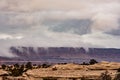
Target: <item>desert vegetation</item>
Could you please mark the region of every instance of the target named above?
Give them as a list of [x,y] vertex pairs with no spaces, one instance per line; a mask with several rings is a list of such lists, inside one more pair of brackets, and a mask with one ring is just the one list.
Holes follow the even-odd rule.
[[46,68],[50,67],[50,65],[43,63],[45,64],[40,65],[32,64],[31,62],[27,62],[29,63],[23,64],[21,65],[17,63],[13,65],[8,65],[2,64],[1,67],[2,69],[8,72],[8,74],[4,74],[4,75],[17,77],[18,76],[22,76],[24,72],[28,71],[29,70],[41,68]]
[[94,59],[89,59],[91,60],[87,63],[88,62],[84,62],[80,65],[92,65],[97,63],[99,62]]
[[30,69],[32,69],[32,63],[30,62],[26,63],[28,64],[22,65],[24,64],[20,65],[17,63],[13,65],[7,65],[3,64],[2,67],[2,69],[8,72],[8,76],[16,76],[14,77],[18,76],[22,76],[23,73]]
[[112,78],[109,73],[110,72],[106,71],[100,75],[100,80],[112,80]]
[[[17,79],[14,80],[30,80],[28,79],[30,78],[24,79],[23,76],[26,75],[26,77],[31,76],[43,76],[38,78],[41,78],[39,79],[46,80],[57,80],[61,78],[64,78],[64,80],[94,80],[120,80],[120,67],[119,63],[100,62],[99,62],[94,59],[92,59],[88,62],[83,62],[82,64],[72,63],[60,63],[51,65],[49,64],[44,63],[42,64],[33,64],[30,62],[25,63],[27,64],[19,64],[17,63],[13,65],[8,65],[2,64],[1,67],[2,70],[7,72],[7,73],[0,75],[4,78],[1,80],[10,80],[6,78],[8,77],[12,77],[14,78],[17,77],[21,77]],[[37,79],[33,79],[31,80],[35,80]]]

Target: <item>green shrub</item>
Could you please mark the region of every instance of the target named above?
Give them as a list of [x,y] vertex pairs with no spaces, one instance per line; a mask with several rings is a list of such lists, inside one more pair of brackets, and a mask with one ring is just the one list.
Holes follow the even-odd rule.
[[43,68],[47,68],[51,66],[47,64],[46,64],[42,64],[41,67]]
[[95,59],[91,59],[89,62],[90,66],[91,65],[98,63]]
[[[14,64],[13,67],[8,67],[8,65],[6,71],[8,71],[9,76],[13,76],[17,77],[18,76],[22,76],[23,73],[30,69],[32,69],[32,64],[33,63],[29,62],[25,65]],[[5,65],[3,65],[3,68],[5,68]]]
[[1,68],[5,70],[7,66],[4,64],[0,65],[3,67]]
[[15,64],[14,65],[15,68],[19,68],[21,66],[17,63]]
[[56,71],[58,69],[55,67],[51,69],[54,71]]
[[10,70],[9,74],[11,75],[9,76],[21,76],[22,75],[24,71],[23,71],[19,69],[15,68],[11,70]]
[[109,73],[108,72],[107,70],[106,72],[101,74],[100,79],[101,80],[112,80],[112,79]]
[[120,68],[116,71],[119,72],[120,72]]
[[32,69],[32,64],[33,63],[29,62],[24,66],[28,69]]
[[15,64],[14,67],[15,68],[9,68],[9,70],[8,71],[10,76],[20,76],[26,71],[27,71],[24,66],[25,65],[21,65],[21,67],[19,64]]

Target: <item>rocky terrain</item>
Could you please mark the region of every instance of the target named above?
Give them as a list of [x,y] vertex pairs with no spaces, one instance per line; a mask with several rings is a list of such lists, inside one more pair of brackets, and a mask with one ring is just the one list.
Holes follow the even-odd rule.
[[[51,66],[47,68],[40,68],[29,70],[23,74],[23,76],[15,78],[16,77],[8,77],[9,79],[7,80],[75,80],[73,79],[77,80],[81,80],[82,77],[85,77],[86,79],[87,80],[101,80],[99,79],[101,75],[101,74],[107,72],[107,74],[109,74],[112,78],[113,79],[114,79],[117,73],[117,69],[120,68],[120,63],[113,62],[109,62],[103,61],[102,62],[94,64],[95,65],[82,65],[70,63],[68,64],[56,64]],[[1,71],[0,74],[4,74],[4,71],[0,70]]]
[[[86,65],[70,64],[58,64],[54,65],[49,68],[45,69],[38,69],[30,70],[27,72],[25,73],[28,75],[35,78],[42,77],[49,77],[64,78],[80,78],[84,76],[84,77],[91,78],[91,79],[94,78],[99,78],[101,74],[105,72],[107,69],[108,71],[108,72],[112,77],[113,78],[115,77],[116,71],[119,67],[120,69],[120,63],[110,62],[104,62],[106,61],[102,62],[92,65]],[[52,70],[55,68],[56,68],[56,70]]]
[[[4,80],[70,80],[68,79],[73,80],[79,80],[84,77],[88,79],[89,80],[99,80],[100,77],[103,72],[104,74],[107,70],[107,74],[109,74],[112,78],[113,79],[117,73],[117,69],[120,68],[120,63],[118,63],[120,60],[120,49],[106,48],[90,48],[87,50],[81,47],[82,48],[64,47],[50,47],[46,48],[40,47],[35,48],[33,47],[11,47],[10,50],[11,53],[15,55],[16,56],[11,58],[3,57],[1,56],[0,58],[1,64],[5,63],[1,61],[6,61],[6,64],[8,64],[11,62],[11,65],[15,60],[15,63],[19,63],[21,61],[25,62],[26,61],[38,61],[38,63],[46,62],[54,64],[48,68],[40,68],[29,70],[26,72],[21,76],[17,77],[7,76]],[[91,59],[94,59],[98,61],[101,61],[103,62],[100,62],[93,65],[83,64],[85,65],[80,65],[79,63],[83,62],[87,62]],[[7,72],[1,69],[0,74],[1,75],[0,79],[3,80],[3,79],[3,75]],[[112,61],[113,62],[105,62],[107,61]],[[67,64],[61,64],[62,63],[69,63]],[[105,61],[104,61],[101,60],[107,60]],[[14,61],[12,62],[10,61]],[[59,64],[57,64],[58,62]],[[49,79],[46,79],[47,78]]]

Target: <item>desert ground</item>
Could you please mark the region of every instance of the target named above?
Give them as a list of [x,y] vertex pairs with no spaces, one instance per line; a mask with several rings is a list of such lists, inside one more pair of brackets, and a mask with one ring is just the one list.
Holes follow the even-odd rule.
[[[13,77],[9,76],[8,78],[4,79],[5,80],[103,80],[99,78],[101,77],[101,75],[105,73],[106,73],[106,74],[111,76],[112,80],[114,80],[115,77],[117,73],[117,69],[119,69],[120,67],[120,63],[114,62],[109,62],[104,61],[97,63],[93,65],[83,65],[71,63],[65,64],[56,64],[51,66],[47,68],[35,68],[31,70],[29,70],[26,72],[21,76],[17,77]],[[0,75],[7,73],[7,72],[1,69],[0,70]],[[0,80],[4,80],[3,79],[1,75]],[[84,78],[86,79],[83,79]]]

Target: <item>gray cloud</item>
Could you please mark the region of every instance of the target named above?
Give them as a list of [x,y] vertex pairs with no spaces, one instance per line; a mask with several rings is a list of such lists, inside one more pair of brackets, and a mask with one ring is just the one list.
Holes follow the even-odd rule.
[[47,47],[51,46],[53,47],[57,46],[57,47],[61,46],[65,46],[82,47],[80,46],[87,47],[105,47],[120,48],[119,42],[120,36],[120,21],[119,23],[120,15],[120,1],[118,0],[89,0],[49,0],[51,1],[45,0],[0,0],[0,44],[4,46],[0,47],[0,52],[2,56],[14,56],[10,54],[9,53],[8,48],[11,46],[40,46]]
[[48,29],[53,31],[56,32],[65,32],[79,34],[79,35],[86,34],[91,32],[91,27],[90,27],[92,23],[90,20],[83,20],[75,19],[71,19],[69,20],[61,20],[63,21],[59,20],[48,20],[43,22],[42,24],[46,26],[49,26]]

